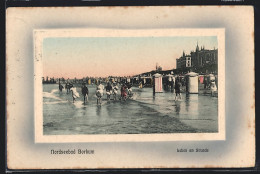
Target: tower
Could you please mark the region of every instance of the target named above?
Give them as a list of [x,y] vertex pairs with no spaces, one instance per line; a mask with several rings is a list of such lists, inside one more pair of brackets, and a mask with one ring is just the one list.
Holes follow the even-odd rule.
[[200,51],[199,50],[198,42],[197,40],[196,52]]

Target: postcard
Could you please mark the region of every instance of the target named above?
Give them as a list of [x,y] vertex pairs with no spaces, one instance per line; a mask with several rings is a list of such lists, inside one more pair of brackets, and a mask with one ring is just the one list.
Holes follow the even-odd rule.
[[7,165],[9,169],[89,169],[118,168],[196,168],[253,167],[255,163],[254,64],[254,12],[251,6],[192,6],[177,7],[170,6],[158,7],[106,7],[44,8],[39,7],[29,8],[7,8],[6,54],[7,80]]

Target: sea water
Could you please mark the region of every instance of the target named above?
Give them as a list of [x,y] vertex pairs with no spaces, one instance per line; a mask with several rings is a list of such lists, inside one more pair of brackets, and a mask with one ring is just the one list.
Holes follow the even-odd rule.
[[[95,93],[96,89],[96,85],[89,85],[89,100],[84,104],[83,96],[81,94],[81,88],[76,86],[76,90],[80,95],[73,104],[71,91],[69,94],[65,89],[61,93],[58,89],[58,84],[43,84],[43,129],[45,135],[65,135],[88,134],[134,134],[157,133],[182,133],[205,132],[218,132],[218,98],[209,95],[193,94],[187,95],[182,92],[182,99],[175,100],[175,94],[171,92],[156,93],[154,96],[151,88],[143,88],[141,89],[133,87],[134,96],[132,98],[125,101],[117,99],[108,101],[106,98],[106,94],[103,95],[101,105],[97,105],[97,99]],[[120,90],[118,90],[118,98],[120,94]]]

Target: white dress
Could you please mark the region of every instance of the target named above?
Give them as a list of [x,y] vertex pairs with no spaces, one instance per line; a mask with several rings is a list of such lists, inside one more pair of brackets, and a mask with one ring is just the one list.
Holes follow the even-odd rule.
[[70,90],[74,93],[72,94],[74,98],[79,98],[79,94],[76,90],[76,87],[72,87]]
[[216,92],[217,90],[217,88],[215,82],[212,82],[211,85],[211,90],[212,92]]
[[117,94],[118,87],[116,86],[114,86],[113,89],[113,93],[116,94]]
[[97,97],[101,98],[103,95],[103,89],[104,89],[103,85],[99,84],[101,85],[97,86],[96,95]]

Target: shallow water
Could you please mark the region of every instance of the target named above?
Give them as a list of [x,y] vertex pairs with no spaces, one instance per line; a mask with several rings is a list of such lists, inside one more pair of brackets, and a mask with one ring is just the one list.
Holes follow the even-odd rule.
[[[144,89],[133,88],[134,95],[133,99],[129,99],[125,101],[115,100],[107,101],[105,93],[102,99],[102,106],[96,105],[95,86],[88,86],[89,90],[89,100],[84,106],[82,94],[73,104],[71,93],[67,94],[65,90],[59,93],[57,84],[43,84],[43,120],[44,134],[49,135],[91,134],[118,134],[163,133],[180,133],[203,132],[217,132],[218,130],[217,108],[218,98],[207,95],[196,94],[188,95],[182,94],[182,100],[175,101],[175,94],[170,92],[161,93],[157,93],[153,96],[151,88],[142,88]],[[77,87],[77,91],[81,94],[80,88]]]

